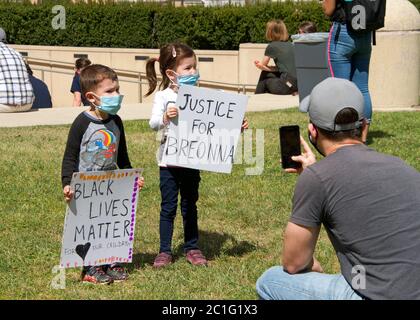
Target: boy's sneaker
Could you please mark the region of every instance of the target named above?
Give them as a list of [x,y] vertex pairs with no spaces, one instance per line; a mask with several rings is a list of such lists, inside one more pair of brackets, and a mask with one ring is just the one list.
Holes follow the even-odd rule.
[[202,253],[201,250],[195,249],[197,250],[189,250],[186,255],[186,257],[187,261],[193,265],[198,266],[207,266],[207,261],[205,257]]
[[118,282],[127,280],[128,276],[128,272],[127,274],[124,269],[121,265],[117,264],[113,264],[115,265],[110,265],[107,269],[106,274],[112,278],[114,280],[112,281]]
[[91,266],[83,270],[82,275],[82,281],[86,283],[103,284],[109,284],[113,283],[113,278],[108,275],[107,275],[102,266]]
[[160,252],[156,257],[154,261],[153,267],[158,268],[164,267],[172,263],[172,255],[164,252]]

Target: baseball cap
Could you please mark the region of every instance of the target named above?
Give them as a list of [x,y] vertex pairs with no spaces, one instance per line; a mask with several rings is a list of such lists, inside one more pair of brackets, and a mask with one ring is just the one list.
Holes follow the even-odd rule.
[[0,42],[7,43],[6,38],[6,34],[4,30],[5,29],[0,28]]
[[[315,86],[312,91],[311,94],[304,98],[300,104],[299,109],[300,111],[309,113],[309,118],[314,125],[328,131],[343,131],[355,129],[361,127],[364,117],[364,99],[362,93],[354,83],[348,80],[339,78],[333,78],[331,77],[324,80]],[[337,114],[343,109],[349,107],[354,109],[357,111],[359,120],[358,121],[346,124],[336,124],[335,121]]]

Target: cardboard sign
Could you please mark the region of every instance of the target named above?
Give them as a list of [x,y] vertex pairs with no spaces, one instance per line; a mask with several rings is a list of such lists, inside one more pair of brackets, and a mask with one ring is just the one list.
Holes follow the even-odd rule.
[[123,170],[86,172],[82,173],[74,173],[72,178],[71,187],[74,191],[74,195],[67,208],[63,236],[60,266],[66,268],[85,266],[95,266],[119,262],[126,263],[132,262],[133,247],[136,211],[138,198],[138,181],[141,175],[142,169],[127,169]]
[[218,90],[206,89],[185,85],[180,87],[176,103],[179,110],[178,115],[170,124],[162,158],[162,162],[168,165],[225,173],[231,173],[235,153],[248,100],[247,95],[228,93]]

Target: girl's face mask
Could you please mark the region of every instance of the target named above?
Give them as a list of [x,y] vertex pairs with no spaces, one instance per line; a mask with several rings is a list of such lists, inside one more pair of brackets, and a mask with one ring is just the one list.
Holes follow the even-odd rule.
[[173,73],[176,77],[176,82],[170,80],[174,85],[179,87],[183,85],[190,85],[195,86],[200,78],[199,72],[197,70],[195,74],[182,75],[178,75],[174,70]]
[[122,95],[115,95],[113,96],[103,96],[99,97],[97,96],[98,99],[100,99],[100,105],[96,106],[99,110],[109,114],[114,115],[120,110],[122,101],[124,96]]
[[197,83],[200,77],[198,70],[195,74],[189,75],[177,75],[177,82],[179,86],[186,85],[190,85],[195,86]]

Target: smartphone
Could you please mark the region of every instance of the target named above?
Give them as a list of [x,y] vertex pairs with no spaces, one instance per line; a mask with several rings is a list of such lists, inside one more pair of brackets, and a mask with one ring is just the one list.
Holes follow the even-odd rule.
[[292,168],[296,169],[301,168],[301,162],[296,162],[291,159],[292,156],[296,156],[301,154],[300,134],[299,125],[292,125],[290,126],[283,126],[279,128],[281,157],[282,165],[284,169],[288,168]]

